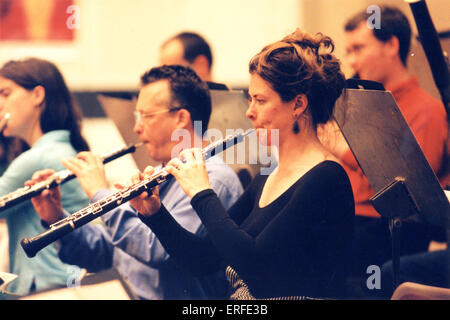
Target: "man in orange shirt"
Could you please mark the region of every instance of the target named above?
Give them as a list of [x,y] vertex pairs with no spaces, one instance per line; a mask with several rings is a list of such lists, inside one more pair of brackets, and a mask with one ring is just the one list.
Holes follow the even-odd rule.
[[[447,135],[447,127],[446,114],[443,104],[420,88],[416,77],[410,75],[407,70],[406,63],[411,41],[411,30],[408,20],[402,12],[395,8],[387,7],[380,7],[381,23],[379,28],[370,28],[368,21],[370,15],[364,11],[352,17],[345,26],[346,36],[346,48],[350,65],[357,75],[362,79],[377,81],[383,84],[387,91],[391,91],[404,117],[435,173],[439,175],[443,161],[444,153],[444,146]],[[335,153],[340,159],[350,178],[354,194],[357,219],[355,227],[355,245],[353,254],[354,264],[354,272],[360,276],[367,278],[366,270],[369,265],[380,265],[391,258],[391,240],[387,221],[376,212],[369,200],[374,194],[369,182],[362,172],[349,148],[346,146],[335,149]],[[428,226],[418,223],[404,223],[402,230],[402,254],[426,251],[432,235]]]

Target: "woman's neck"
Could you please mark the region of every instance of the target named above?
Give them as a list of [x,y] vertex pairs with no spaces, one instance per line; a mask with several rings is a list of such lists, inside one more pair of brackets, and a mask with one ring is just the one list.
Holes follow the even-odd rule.
[[39,123],[35,123],[34,125],[30,126],[30,130],[27,133],[25,137],[23,137],[24,140],[31,148],[44,134],[41,128]]
[[307,131],[301,132],[298,134],[289,134],[289,136],[281,141],[278,150],[279,162],[277,172],[279,174],[290,174],[293,172],[299,172],[303,168],[310,168],[327,159],[331,158],[330,153],[323,147],[314,131],[312,129]]
[[318,164],[330,158],[330,155],[322,145],[318,139],[316,134],[308,133],[302,130],[299,134],[285,133],[288,137],[280,137],[279,152],[279,159],[278,166],[266,181],[259,203],[259,207],[264,207],[271,203],[301,178],[305,174]]

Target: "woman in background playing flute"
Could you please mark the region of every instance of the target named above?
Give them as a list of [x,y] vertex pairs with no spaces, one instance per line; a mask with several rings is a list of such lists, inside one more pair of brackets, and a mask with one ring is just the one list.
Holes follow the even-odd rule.
[[[130,201],[142,220],[156,233],[159,239],[174,260],[199,276],[215,271],[223,262],[227,267],[226,274],[231,287],[231,299],[275,298],[292,299],[317,298],[339,298],[345,295],[343,282],[348,250],[353,235],[354,200],[348,176],[332,155],[322,146],[317,137],[317,126],[327,122],[332,115],[335,102],[344,88],[345,80],[338,61],[332,54],[334,44],[330,38],[319,34],[313,36],[298,30],[279,41],[267,46],[250,60],[249,107],[246,114],[257,130],[259,142],[278,148],[279,166],[269,175],[260,175],[255,178],[238,201],[227,212],[210,186],[203,159],[197,149],[184,150],[178,159],[171,160],[166,167],[191,199],[191,203],[208,231],[208,238],[202,239],[183,229],[160,203],[156,187],[150,196],[145,193]],[[145,172],[152,173],[151,167]]]
[[[19,137],[29,145],[30,149],[15,158],[0,178],[0,197],[22,187],[35,171],[51,168],[57,171],[65,168],[60,164],[63,158],[74,157],[78,152],[90,149],[80,131],[81,113],[72,102],[70,93],[58,68],[51,62],[34,58],[24,60],[8,61],[0,70],[0,117],[9,114],[9,118],[3,131],[4,137]],[[0,218],[6,218],[9,234],[10,272],[19,276],[7,288],[8,292],[19,295],[25,295],[33,292],[55,287],[66,286],[69,277],[74,277],[68,265],[61,262],[54,247],[50,246],[41,251],[34,259],[28,259],[20,246],[20,240],[24,237],[34,236],[44,231],[39,218],[29,200],[0,213]],[[64,191],[62,201],[71,213],[88,205],[89,201],[78,182],[74,180],[62,186]]]

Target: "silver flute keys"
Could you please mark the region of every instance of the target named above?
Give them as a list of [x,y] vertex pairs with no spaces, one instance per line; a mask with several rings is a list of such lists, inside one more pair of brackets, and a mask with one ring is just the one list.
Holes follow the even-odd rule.
[[[44,190],[53,188],[58,186],[75,178],[75,175],[69,170],[62,170],[54,174],[46,180],[38,183],[32,186],[26,186],[18,189],[0,198],[0,211],[4,210],[31,198],[39,194]],[[138,147],[142,146],[142,143],[140,143],[127,146],[125,146],[115,151],[102,156],[103,163],[107,163],[120,157],[126,154],[134,152]]]

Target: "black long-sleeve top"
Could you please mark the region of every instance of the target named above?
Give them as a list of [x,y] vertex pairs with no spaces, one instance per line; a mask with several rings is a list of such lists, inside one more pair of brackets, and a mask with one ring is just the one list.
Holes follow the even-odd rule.
[[212,190],[204,190],[193,197],[191,203],[208,231],[208,238],[201,238],[181,228],[163,206],[157,213],[148,217],[140,216],[142,220],[154,231],[172,258],[197,275],[206,274],[215,270],[223,263],[231,266],[248,286],[252,295],[257,298],[288,296],[333,297],[340,297],[348,251],[353,233],[354,203],[352,189],[347,175],[344,170],[338,163],[331,161],[324,161],[313,168],[296,181],[288,190],[267,206],[260,208],[259,201],[267,176],[257,176],[252,182],[241,197],[227,212]]

